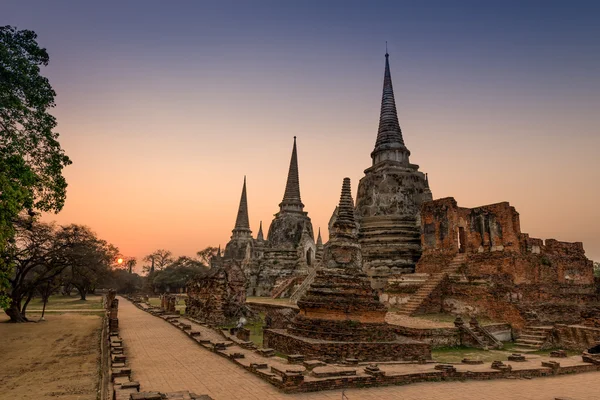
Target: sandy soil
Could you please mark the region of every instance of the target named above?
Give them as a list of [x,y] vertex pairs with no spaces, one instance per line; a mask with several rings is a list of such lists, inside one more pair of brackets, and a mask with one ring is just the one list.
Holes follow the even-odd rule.
[[92,400],[96,399],[98,381],[99,337],[101,326],[101,317],[93,315],[68,314],[62,315],[47,315],[47,322],[16,324],[5,323],[8,319],[3,312],[0,316],[0,399],[33,399]]

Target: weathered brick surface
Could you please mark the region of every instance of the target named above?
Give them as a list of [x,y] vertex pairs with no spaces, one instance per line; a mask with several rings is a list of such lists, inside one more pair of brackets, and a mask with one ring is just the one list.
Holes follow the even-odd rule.
[[[325,392],[298,394],[284,394],[276,388],[236,366],[230,361],[206,350],[196,344],[183,333],[161,320],[143,312],[125,302],[121,310],[122,334],[128,347],[134,374],[144,390],[168,392],[179,390],[190,390],[199,393],[207,393],[216,400],[243,399],[255,400],[296,399],[314,400],[319,399],[340,399],[340,389]],[[365,389],[346,389],[345,394],[349,399],[378,400],[397,398],[412,400],[427,398],[433,400],[479,400],[484,394],[487,400],[505,400],[508,392],[515,398],[542,400],[567,395],[582,400],[596,399],[596,392],[600,391],[600,372],[556,377],[551,379],[515,380],[503,380],[487,381],[502,376],[500,371],[471,376],[467,373],[457,373],[447,379],[480,379],[485,381],[479,382],[474,381],[435,383],[443,378],[438,373],[419,373],[406,376],[384,377],[362,376],[354,378],[353,385],[365,387],[384,384],[390,386]],[[306,391],[338,388],[353,377],[342,377],[328,381],[307,381],[306,376],[302,385]],[[562,367],[563,372],[573,372],[576,370]],[[392,385],[413,383],[411,386],[394,386]],[[531,372],[528,376],[541,376]],[[414,383],[428,381],[431,383]]]
[[422,238],[423,254],[417,266],[417,273],[433,273],[442,271],[459,251],[466,253],[466,261],[459,269],[457,275],[452,277],[425,301],[422,311],[480,314],[496,319],[511,322],[518,328],[528,323],[549,324],[560,322],[573,323],[582,319],[581,315],[588,308],[587,303],[600,300],[594,288],[592,261],[587,259],[581,243],[571,243],[531,238],[520,231],[519,213],[506,202],[474,208],[459,208],[453,198],[446,198],[425,203],[422,207]]

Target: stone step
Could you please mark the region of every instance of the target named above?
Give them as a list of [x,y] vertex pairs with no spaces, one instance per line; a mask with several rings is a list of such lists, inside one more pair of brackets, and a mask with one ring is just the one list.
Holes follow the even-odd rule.
[[521,347],[530,348],[535,350],[539,350],[541,348],[541,344],[537,344],[523,343],[518,341],[514,343]]
[[532,339],[528,339],[520,337],[515,341],[518,343],[525,343],[539,345],[541,345],[545,342],[542,340]]
[[537,349],[527,348],[516,347],[512,349],[513,352],[518,353],[531,353],[537,351]]
[[547,336],[545,335],[539,335],[527,334],[523,334],[518,338],[522,339],[533,340],[545,341],[545,340]]

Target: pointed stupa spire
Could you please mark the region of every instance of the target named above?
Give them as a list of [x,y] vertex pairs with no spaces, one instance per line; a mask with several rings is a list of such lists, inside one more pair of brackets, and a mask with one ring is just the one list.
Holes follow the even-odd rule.
[[298,164],[297,156],[296,137],[294,135],[294,142],[285,191],[283,199],[279,206],[280,206],[280,211],[291,211],[302,212],[304,205],[301,201],[300,194]]
[[264,237],[262,225],[262,221],[260,221],[259,230],[257,236],[257,241],[264,241]]
[[318,230],[318,235],[316,245],[318,247],[322,247],[323,245],[320,229],[320,226]]
[[344,178],[342,188],[338,210],[337,218],[333,224],[333,231],[336,236],[347,236],[354,237],[356,226],[354,215],[354,204],[351,193],[350,178]]
[[386,42],[385,67],[382,98],[378,133],[375,147],[371,155],[374,164],[387,160],[403,162],[408,163],[408,156],[411,154],[405,146],[398,118],[389,63],[389,55],[387,52],[387,44]]
[[216,256],[219,257],[221,257],[221,245],[219,244]]
[[246,234],[247,235],[251,233],[249,225],[248,208],[247,202],[246,187],[246,178],[244,175],[244,180],[242,192],[238,211],[235,226],[232,231],[234,236],[242,234]]

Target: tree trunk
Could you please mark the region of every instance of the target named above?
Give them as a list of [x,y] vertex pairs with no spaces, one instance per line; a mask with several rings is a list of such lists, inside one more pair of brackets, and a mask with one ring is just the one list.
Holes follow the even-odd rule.
[[80,296],[80,300],[85,301],[86,301],[86,299],[87,291],[85,290],[81,290],[80,288],[79,292]]
[[48,301],[48,297],[44,296],[43,299],[43,307],[41,317],[40,319],[43,320],[44,318],[45,311],[46,305]]
[[33,296],[33,291],[29,293],[26,300],[21,309],[21,314],[26,320],[26,309]]
[[10,308],[5,309],[5,313],[10,317],[10,322],[20,323],[23,322],[28,322],[27,318],[21,313],[21,309],[20,304],[21,300],[19,299],[11,299],[11,303],[9,307]]

